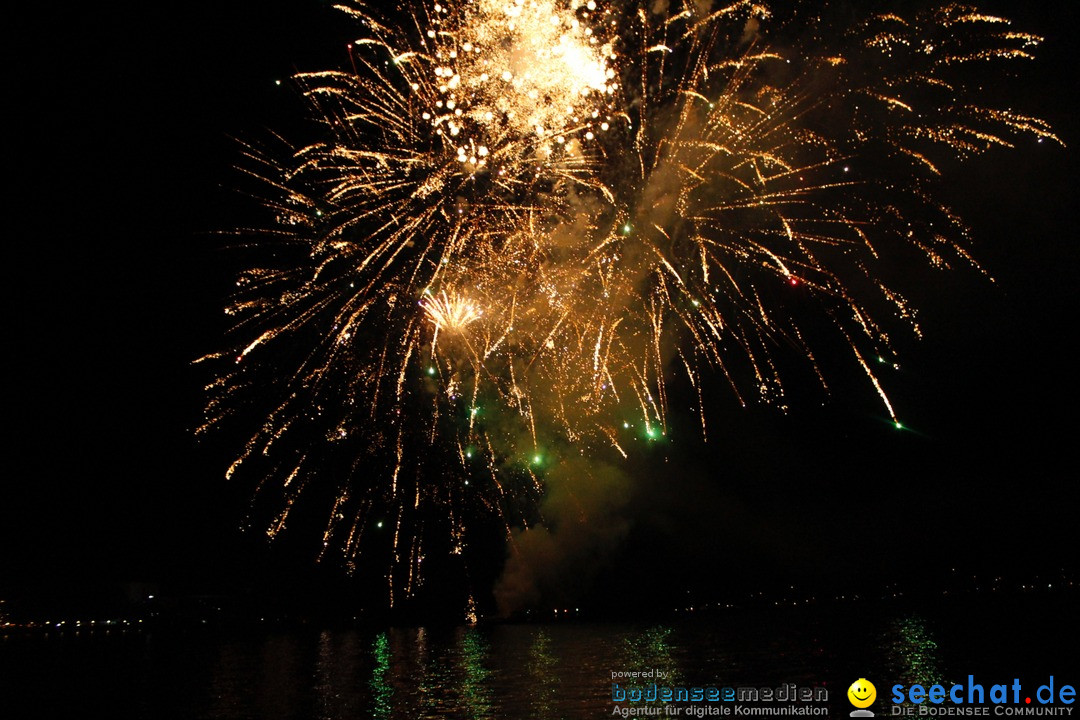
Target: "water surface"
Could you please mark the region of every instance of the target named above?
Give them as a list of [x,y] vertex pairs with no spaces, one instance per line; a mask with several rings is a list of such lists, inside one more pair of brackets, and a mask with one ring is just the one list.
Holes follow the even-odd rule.
[[761,610],[642,623],[569,623],[482,625],[475,627],[340,629],[269,629],[257,632],[86,634],[71,636],[0,638],[0,685],[7,718],[23,717],[218,718],[223,720],[295,718],[350,719],[506,718],[510,720],[611,717],[612,672],[663,670],[669,684],[735,686],[822,685],[828,688],[835,718],[848,714],[843,692],[856,677],[876,679],[880,695],[893,683],[948,683],[974,673],[992,682],[1016,677],[1041,681],[1040,674],[1075,675],[1076,616],[1059,608],[1038,612],[1010,607],[990,609],[975,605],[918,612],[895,609]]

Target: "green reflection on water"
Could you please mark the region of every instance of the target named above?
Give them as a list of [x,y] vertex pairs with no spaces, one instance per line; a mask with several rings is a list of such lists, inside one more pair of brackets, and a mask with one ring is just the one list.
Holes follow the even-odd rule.
[[919,684],[926,688],[936,684],[946,685],[940,666],[940,651],[933,633],[928,627],[925,619],[916,615],[896,619],[890,624],[885,643],[889,674],[905,685]]
[[662,626],[656,626],[637,633],[630,633],[624,640],[624,654],[626,658],[626,667],[621,669],[632,671],[642,671],[659,670],[665,674],[664,680],[669,684],[680,680],[681,674],[673,653],[673,647],[670,640],[673,628]]
[[535,693],[531,695],[533,716],[545,720],[554,717],[555,709],[553,703],[557,698],[558,688],[557,672],[556,668],[557,662],[551,651],[551,641],[549,635],[542,629],[537,631],[534,640],[529,650],[529,659],[527,665],[530,678],[536,689]]
[[462,636],[460,656],[464,672],[461,697],[470,718],[486,718],[492,715],[492,698],[488,683],[491,672],[485,665],[489,651],[486,640],[476,628],[465,629]]
[[372,709],[374,718],[382,719],[390,717],[393,709],[392,702],[393,689],[388,680],[390,672],[390,645],[387,633],[383,632],[375,638],[372,650],[375,662],[371,679],[369,683],[372,689]]
[[[672,628],[658,625],[639,632],[628,633],[623,641],[622,666],[611,669],[630,672],[644,672],[657,671],[654,676],[629,680],[622,684],[633,687],[646,687],[655,682],[659,685],[675,686],[683,683],[682,674],[674,655],[675,649],[671,641]],[[641,704],[651,706],[661,706],[667,704],[658,701]]]

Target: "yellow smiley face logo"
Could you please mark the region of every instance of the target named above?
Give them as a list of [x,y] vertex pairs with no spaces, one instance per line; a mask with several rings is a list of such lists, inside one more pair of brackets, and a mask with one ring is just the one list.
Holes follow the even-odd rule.
[[847,694],[851,704],[857,708],[865,708],[871,705],[876,699],[876,689],[874,685],[864,678],[860,678],[849,687]]

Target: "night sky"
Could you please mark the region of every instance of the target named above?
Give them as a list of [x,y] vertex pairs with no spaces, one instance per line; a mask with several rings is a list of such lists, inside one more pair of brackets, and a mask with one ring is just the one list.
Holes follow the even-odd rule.
[[[6,110],[6,243],[9,250],[8,319],[7,457],[0,494],[0,597],[31,598],[93,594],[103,585],[143,579],[182,593],[305,576],[312,559],[289,544],[277,549],[238,531],[249,488],[227,484],[222,475],[230,448],[194,440],[208,375],[190,361],[220,347],[225,324],[221,308],[239,261],[215,233],[260,217],[236,191],[237,138],[265,138],[269,128],[293,137],[311,136],[295,91],[274,84],[296,71],[344,66],[351,24],[325,2],[195,2],[178,4],[118,3],[16,17],[10,32]],[[976,256],[998,282],[959,266],[949,273],[914,268],[906,292],[919,309],[924,340],[897,333],[902,370],[882,375],[906,431],[893,429],[865,378],[852,363],[833,382],[833,394],[794,389],[789,414],[764,405],[741,409],[716,381],[707,445],[696,437],[693,417],[675,408],[674,442],[647,462],[628,510],[631,533],[597,573],[595,598],[620,592],[619,578],[662,562],[676,587],[707,595],[727,587],[824,582],[853,577],[918,583],[957,567],[1011,575],[1076,567],[1075,447],[1080,386],[1075,366],[1078,249],[1076,227],[1077,63],[1069,50],[1078,20],[1075,2],[998,2],[981,5],[1048,39],[1010,88],[1016,110],[1048,118],[1068,149],[1024,139],[1016,151],[992,151],[954,171],[943,196],[972,226]]]

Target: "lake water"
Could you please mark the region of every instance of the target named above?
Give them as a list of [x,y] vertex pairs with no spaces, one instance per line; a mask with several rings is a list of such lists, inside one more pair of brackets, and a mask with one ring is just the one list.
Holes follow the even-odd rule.
[[0,718],[245,718],[396,719],[457,718],[560,719],[612,717],[611,673],[662,669],[669,685],[776,686],[787,683],[828,687],[832,717],[847,717],[846,687],[859,676],[872,679],[885,698],[892,683],[947,683],[973,674],[989,683],[1010,681],[1014,676],[1034,686],[1053,673],[1061,681],[1076,680],[1077,617],[1072,606],[992,606],[973,602],[917,611],[886,607],[736,611],[706,618],[694,616],[660,622],[512,624],[466,627],[327,630],[295,629],[237,633],[153,634],[87,634],[58,637],[7,637],[0,640]]

